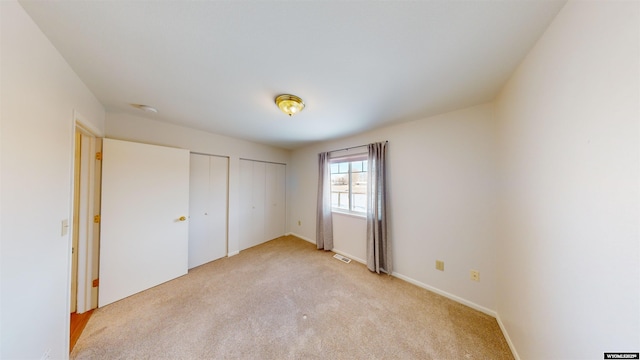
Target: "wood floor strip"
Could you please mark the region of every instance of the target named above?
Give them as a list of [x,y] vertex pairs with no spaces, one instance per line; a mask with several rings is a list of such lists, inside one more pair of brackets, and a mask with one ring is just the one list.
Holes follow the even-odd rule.
[[72,351],[79,338],[83,331],[93,312],[93,310],[91,310],[81,314],[71,313],[70,326],[70,352]]

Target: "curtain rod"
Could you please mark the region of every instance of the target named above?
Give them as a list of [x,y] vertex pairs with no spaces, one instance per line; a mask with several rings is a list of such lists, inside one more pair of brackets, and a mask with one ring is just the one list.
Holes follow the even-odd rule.
[[[329,153],[337,152],[342,151],[347,151],[351,149],[357,148],[364,147],[368,146],[370,144],[363,144],[365,145],[354,146],[340,149],[334,150],[329,151]],[[388,141],[383,141],[386,143],[388,143]]]

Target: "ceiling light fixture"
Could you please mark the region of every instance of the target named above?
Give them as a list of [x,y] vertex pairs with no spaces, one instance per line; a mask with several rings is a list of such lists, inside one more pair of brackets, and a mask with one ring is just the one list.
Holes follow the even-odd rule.
[[298,113],[304,109],[305,105],[302,99],[294,95],[287,94],[283,94],[276,97],[275,102],[282,112],[291,116]]
[[143,111],[148,112],[158,113],[158,110],[155,108],[148,105],[138,104],[129,104],[133,107]]

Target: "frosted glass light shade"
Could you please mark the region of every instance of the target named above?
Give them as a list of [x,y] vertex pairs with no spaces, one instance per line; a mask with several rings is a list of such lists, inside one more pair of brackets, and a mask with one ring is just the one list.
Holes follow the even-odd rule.
[[304,109],[305,105],[301,98],[293,95],[286,94],[276,97],[275,102],[280,109],[286,114],[290,116],[296,114]]

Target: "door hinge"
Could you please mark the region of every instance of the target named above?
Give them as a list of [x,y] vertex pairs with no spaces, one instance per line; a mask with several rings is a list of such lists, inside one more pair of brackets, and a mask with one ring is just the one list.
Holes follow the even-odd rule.
[[99,285],[99,279],[94,279],[92,283],[92,287],[98,287]]
[[102,154],[101,152],[97,152],[96,155],[96,160],[102,160]]
[[101,219],[100,215],[95,215],[94,218],[94,223],[100,223]]

